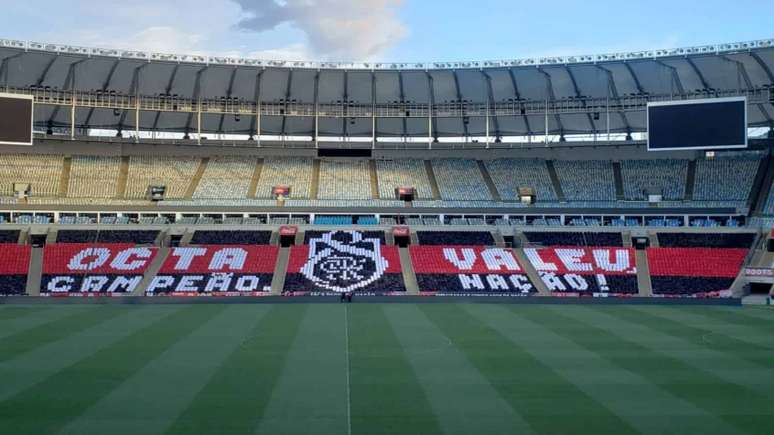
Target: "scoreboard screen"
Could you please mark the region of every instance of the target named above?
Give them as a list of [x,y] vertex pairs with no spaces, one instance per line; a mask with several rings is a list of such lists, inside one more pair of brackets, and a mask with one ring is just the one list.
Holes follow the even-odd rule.
[[647,107],[648,149],[652,151],[669,150],[716,149],[747,148],[747,106],[746,97],[732,97],[730,98],[720,98],[649,103]]
[[32,145],[33,139],[33,96],[0,93],[0,144],[5,145]]

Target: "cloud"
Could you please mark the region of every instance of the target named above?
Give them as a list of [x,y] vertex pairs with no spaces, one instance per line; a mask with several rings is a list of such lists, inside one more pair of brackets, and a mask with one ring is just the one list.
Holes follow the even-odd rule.
[[242,7],[244,16],[238,24],[239,29],[256,32],[264,32],[272,30],[283,24],[288,24],[303,32],[306,36],[309,49],[315,56],[330,60],[378,60],[390,48],[405,37],[408,32],[406,26],[400,21],[397,12],[403,0],[281,0],[233,0]]

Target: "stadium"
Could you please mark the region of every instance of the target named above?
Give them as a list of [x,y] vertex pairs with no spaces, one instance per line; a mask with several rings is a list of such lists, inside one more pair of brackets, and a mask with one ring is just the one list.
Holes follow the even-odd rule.
[[0,39],[0,379],[0,433],[15,434],[237,434],[634,433],[769,434],[774,428],[774,315],[769,306],[774,276],[774,40],[576,56],[550,56],[492,61],[405,63],[259,60],[228,56],[184,55]]

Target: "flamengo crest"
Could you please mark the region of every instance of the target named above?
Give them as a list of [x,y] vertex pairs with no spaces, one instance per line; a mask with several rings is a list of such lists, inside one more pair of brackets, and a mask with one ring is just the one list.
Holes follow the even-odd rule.
[[376,238],[364,239],[362,233],[355,231],[334,231],[310,240],[308,260],[300,271],[305,277],[319,287],[339,293],[349,292],[364,288],[381,278],[388,266],[388,262],[381,254],[380,240]]

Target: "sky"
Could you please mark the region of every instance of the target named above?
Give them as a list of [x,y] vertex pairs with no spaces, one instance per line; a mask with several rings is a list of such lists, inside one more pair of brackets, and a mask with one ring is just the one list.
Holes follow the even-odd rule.
[[133,49],[165,53],[214,55],[286,60],[414,62],[510,59],[541,56],[591,54],[689,46],[770,38],[774,37],[774,1],[768,0],[648,0],[554,0],[550,1],[498,0],[123,0],[0,0],[0,39],[15,39],[96,47]]

